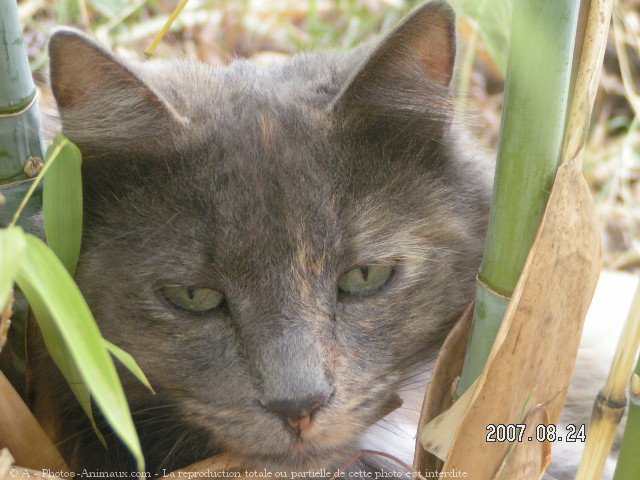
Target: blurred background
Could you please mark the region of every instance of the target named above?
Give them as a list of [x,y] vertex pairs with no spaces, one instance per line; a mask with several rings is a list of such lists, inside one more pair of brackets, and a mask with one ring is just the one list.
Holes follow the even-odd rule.
[[[247,57],[260,62],[274,61],[298,51],[321,48],[346,49],[381,32],[388,31],[400,18],[422,1],[409,0],[190,0],[156,51],[158,57],[190,55],[212,64],[225,64],[237,57]],[[617,0],[598,97],[596,101],[585,158],[585,174],[595,198],[602,227],[605,268],[640,272],[640,0]],[[86,31],[116,51],[141,56],[180,0],[18,0],[32,70],[48,104],[51,100],[46,88],[46,41],[55,25],[71,25]],[[512,0],[449,0],[458,13],[459,49],[457,80],[457,107],[472,119],[472,128],[482,145],[494,149],[498,142],[511,13]]]

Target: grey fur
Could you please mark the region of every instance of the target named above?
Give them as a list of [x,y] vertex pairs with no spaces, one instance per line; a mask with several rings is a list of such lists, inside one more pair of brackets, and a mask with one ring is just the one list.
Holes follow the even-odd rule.
[[[335,468],[356,448],[358,437],[378,416],[408,369],[433,356],[453,322],[471,300],[484,242],[493,167],[455,124],[449,85],[455,44],[452,12],[445,2],[433,2],[417,10],[387,38],[345,53],[305,53],[275,65],[259,66],[240,59],[222,68],[180,60],[125,64],[76,31],[62,30],[53,35],[50,46],[52,87],[59,104],[63,130],[84,154],[85,230],[77,280],[106,337],[134,355],[158,393],[154,398],[125,373],[124,380],[151,471],[175,468],[225,449],[242,457],[248,466],[281,470]],[[130,458],[112,438],[110,451],[101,450],[65,384],[49,363],[36,356],[34,373],[60,414],[59,443],[73,468],[131,469]],[[208,286],[226,292],[228,308],[203,318],[171,308],[157,291],[165,284]],[[315,417],[313,428],[300,439],[260,403],[270,400],[299,399],[318,393],[332,395]],[[393,277],[381,291],[367,297],[347,297],[337,292],[338,276],[354,267],[369,264],[395,265]],[[445,51],[429,51],[430,45],[446,45]]]

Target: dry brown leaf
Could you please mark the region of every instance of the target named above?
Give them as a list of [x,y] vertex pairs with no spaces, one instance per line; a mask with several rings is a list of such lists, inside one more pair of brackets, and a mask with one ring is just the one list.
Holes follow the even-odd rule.
[[[542,424],[549,424],[549,417],[547,412],[543,405],[538,405],[530,411],[530,412],[522,423],[526,425],[523,435],[524,441],[519,443],[514,443],[512,449],[506,454],[500,467],[493,480],[507,480],[515,478],[528,479],[540,479],[544,471],[550,463],[551,457],[551,446],[550,442],[537,442],[536,427]],[[534,439],[529,442],[529,438]]]
[[0,371],[0,448],[9,448],[18,465],[36,470],[49,469],[53,471],[69,471],[68,467],[51,441],[47,436],[30,411],[4,375]]
[[[423,427],[441,413],[451,406],[453,401],[451,396],[452,386],[461,371],[468,342],[474,307],[472,302],[467,308],[447,337],[438,355],[433,373],[425,397],[417,430],[421,432]],[[438,467],[438,459],[423,448],[417,437],[414,459],[414,468],[421,472],[434,472]]]
[[14,463],[14,460],[10,453],[8,449],[4,448],[5,449],[0,450],[0,480],[6,480],[9,476],[9,472]]
[[[418,442],[421,448],[434,455],[441,460],[446,460],[450,452],[450,449],[455,439],[455,434],[460,427],[465,415],[474,396],[475,389],[477,385],[477,379],[462,396],[449,408],[425,425],[420,431],[418,438]],[[437,471],[437,464],[432,470]]]
[[[601,266],[601,255],[597,224],[592,199],[585,181],[575,163],[571,162],[560,167],[542,223],[520,280],[513,295],[495,343],[461,426],[456,433],[453,445],[443,471],[462,471],[475,480],[491,479],[500,467],[509,447],[507,443],[486,443],[487,424],[520,424],[527,405],[544,404],[551,424],[558,421],[570,381],[585,316],[593,294]],[[532,477],[509,477],[523,479]]]

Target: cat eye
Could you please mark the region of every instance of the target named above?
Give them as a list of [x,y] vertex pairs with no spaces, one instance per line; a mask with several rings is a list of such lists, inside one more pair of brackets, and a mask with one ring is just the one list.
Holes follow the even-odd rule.
[[387,266],[370,265],[366,266],[357,267],[343,274],[340,278],[338,284],[339,290],[344,293],[351,294],[368,294],[374,292],[385,284],[389,279],[393,271],[393,267]]
[[169,286],[161,289],[161,291],[168,300],[176,307],[194,313],[201,313],[210,311],[219,308],[224,304],[225,298],[223,293],[214,289],[189,286]]

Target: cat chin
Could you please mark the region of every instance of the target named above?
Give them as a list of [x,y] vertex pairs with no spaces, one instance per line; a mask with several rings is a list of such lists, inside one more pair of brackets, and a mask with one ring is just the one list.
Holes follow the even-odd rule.
[[277,441],[267,439],[261,435],[252,436],[248,435],[241,438],[226,439],[220,442],[224,445],[222,449],[240,460],[241,467],[248,470],[267,470],[273,472],[332,471],[343,466],[348,459],[356,452],[358,440],[362,432],[360,428],[351,428],[344,425],[332,427],[324,423],[314,434],[302,439],[297,438],[293,435],[280,436],[276,434]]
[[[212,409],[207,405],[193,403],[189,404],[192,421],[208,432],[210,445],[215,447],[216,451],[223,450],[239,458],[243,467],[249,469],[281,471],[317,470],[341,467],[344,463],[357,449],[359,439],[365,430],[374,424],[386,404],[389,393],[385,392],[374,398],[368,398],[350,404],[344,403],[335,405],[320,412],[309,430],[303,433],[301,438],[284,426],[283,421],[256,409],[249,414],[243,409]],[[253,422],[247,422],[247,418],[253,418]]]
[[[271,472],[285,472],[289,474],[295,472],[330,472],[329,477],[339,468],[344,466],[357,449],[355,442],[328,450],[319,450],[315,448],[310,448],[305,451],[293,449],[289,452],[268,454],[230,451],[240,458],[242,467],[247,470],[255,470],[260,471],[265,469]],[[293,477],[288,474],[288,479]]]
[[266,469],[274,471],[285,471],[314,470],[336,468],[342,465],[347,458],[356,451],[358,434],[333,436],[328,432],[322,439],[312,440],[297,440],[279,443],[266,442],[262,443],[258,440],[238,442],[232,442],[226,446],[225,450],[241,459],[242,466],[249,469]]

